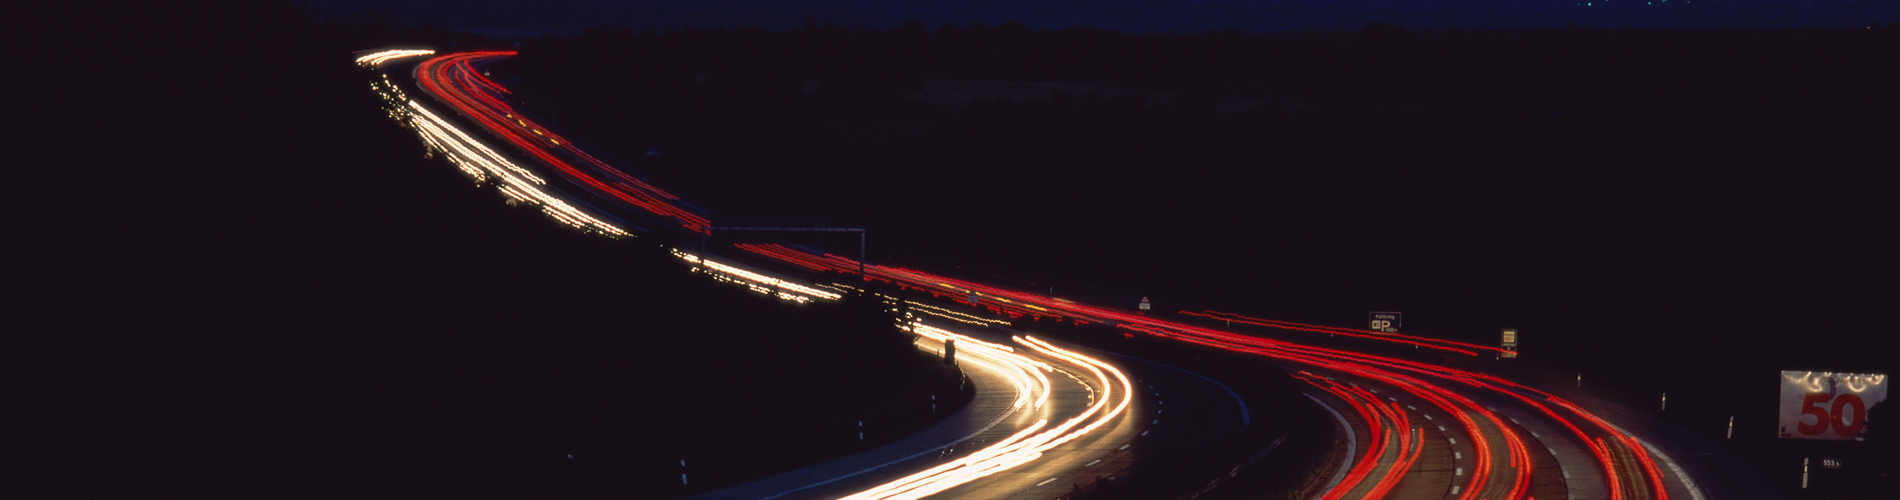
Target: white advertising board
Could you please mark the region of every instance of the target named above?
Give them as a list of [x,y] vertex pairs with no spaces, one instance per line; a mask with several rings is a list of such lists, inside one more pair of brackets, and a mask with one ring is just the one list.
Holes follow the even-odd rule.
[[1795,439],[1840,440],[1864,440],[1867,410],[1885,399],[1887,392],[1887,376],[1880,374],[1862,374],[1806,371],[1782,371],[1779,423],[1779,437]]

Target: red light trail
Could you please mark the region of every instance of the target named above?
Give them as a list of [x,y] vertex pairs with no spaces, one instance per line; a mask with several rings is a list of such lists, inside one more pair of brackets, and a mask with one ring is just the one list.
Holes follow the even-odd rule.
[[[892,266],[867,265],[865,278],[954,297],[975,297],[978,305],[1010,317],[1033,315],[1105,323],[1133,332],[1160,336],[1213,347],[1330,368],[1388,382],[1437,405],[1456,416],[1480,445],[1478,470],[1488,472],[1494,469],[1489,443],[1466,413],[1476,413],[1504,435],[1508,466],[1514,469],[1506,498],[1519,498],[1528,490],[1531,463],[1522,438],[1493,414],[1463,397],[1416,379],[1401,379],[1383,367],[1449,380],[1507,395],[1559,423],[1590,448],[1605,472],[1611,499],[1625,498],[1616,469],[1614,454],[1610,447],[1552,409],[1552,405],[1593,425],[1598,433],[1625,447],[1648,482],[1648,493],[1657,500],[1668,499],[1659,470],[1640,442],[1587,411],[1567,401],[1492,376],[1416,362],[1241,335],[1027,293],[1013,291]],[[1498,349],[1443,340],[1381,334],[1341,328],[1257,319],[1230,313],[1187,313],[1191,315],[1243,322],[1283,329],[1341,334],[1403,343],[1468,355],[1478,354],[1471,349]],[[855,260],[832,254],[814,254],[779,245],[741,244],[736,247],[810,270],[852,273],[859,267]],[[1476,500],[1484,489],[1484,475],[1476,474],[1461,498]],[[1539,395],[1537,399],[1524,396],[1523,391]]]
[[[1127,332],[1150,335],[1348,373],[1393,386],[1451,415],[1476,442],[1476,466],[1459,499],[1480,500],[1493,493],[1503,498],[1524,498],[1530,484],[1531,462],[1524,440],[1492,412],[1467,398],[1413,375],[1455,382],[1505,395],[1564,427],[1592,452],[1604,470],[1610,499],[1625,499],[1623,480],[1642,480],[1646,485],[1631,490],[1661,500],[1667,499],[1660,470],[1640,441],[1572,403],[1493,376],[1411,361],[1248,336],[1035,294],[1021,292],[892,266],[864,265],[865,279],[968,301],[995,314],[1011,318],[1029,317],[1111,325]],[[432,57],[416,66],[416,79],[423,90],[486,130],[560,172],[562,176],[599,197],[668,221],[689,232],[705,234],[711,224],[702,216],[676,202],[679,198],[637,179],[579,150],[569,141],[530,120],[503,99],[510,91],[480,75],[473,65],[516,54],[512,52],[471,52]],[[1340,498],[1357,485],[1369,484],[1368,499],[1389,493],[1423,451],[1423,429],[1412,429],[1410,419],[1396,402],[1382,402],[1362,387],[1347,387],[1304,372],[1295,376],[1345,401],[1371,425],[1376,452],[1351,467],[1347,479],[1326,498]],[[1181,311],[1183,315],[1285,330],[1324,333],[1392,342],[1469,356],[1499,348],[1452,341],[1256,318],[1206,309],[1202,312]],[[815,254],[780,245],[738,244],[736,248],[807,270],[857,274],[858,261],[833,254]],[[1502,434],[1508,481],[1491,488],[1490,479],[1496,467],[1492,441],[1485,437],[1486,429]],[[945,309],[919,308],[914,311],[969,323],[969,316]],[[1628,453],[1624,466],[1641,472],[1635,478],[1618,476],[1618,451]],[[1392,462],[1380,478],[1367,483],[1389,451]],[[410,55],[363,58],[364,64],[375,67],[392,58]],[[1567,413],[1591,428],[1579,427]]]
[[[530,122],[499,96],[508,93],[505,88],[480,75],[471,65],[516,54],[512,52],[471,52],[434,57],[419,64],[416,69],[417,81],[426,92],[498,137],[560,171],[563,176],[598,196],[674,221],[682,228],[694,232],[705,233],[709,224],[706,219],[690,210],[672,203],[677,197],[630,176],[575,148],[572,143],[540,126]],[[593,170],[592,174],[560,158],[557,153],[575,158]]]

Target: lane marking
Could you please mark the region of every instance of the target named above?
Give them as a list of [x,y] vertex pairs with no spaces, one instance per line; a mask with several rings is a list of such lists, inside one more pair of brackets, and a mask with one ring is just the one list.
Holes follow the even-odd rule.
[[1035,486],[1042,486],[1054,481],[1058,478],[1055,477],[1051,477],[1036,484]]
[[1638,438],[1637,440],[1645,448],[1668,465],[1676,476],[1676,477],[1689,492],[1695,500],[1705,500],[1700,488],[1696,486],[1695,482],[1687,475],[1685,471],[1659,449]]
[[[1018,408],[1011,407],[995,417],[982,427],[973,432],[958,439],[939,446],[921,451],[909,456],[884,463],[867,467],[854,472],[783,491],[777,494],[760,499],[761,500],[771,500],[799,491],[828,484],[860,475],[885,467],[914,459],[925,455],[952,447],[983,434],[1001,423],[1008,417],[1017,412]],[[990,366],[984,363],[977,363],[987,371],[999,374],[1003,373],[1001,366]]]
[[1125,444],[1121,446],[1116,450],[1124,450],[1130,447],[1132,445],[1130,444]]
[[1442,426],[1437,426],[1438,430],[1439,430],[1442,432],[1446,431],[1447,430],[1446,427]]
[[1459,467],[1455,469],[1455,476],[1462,476],[1463,471],[1462,467]]
[[[1072,346],[1103,354],[1155,364],[1189,374],[1220,387],[1228,393],[1235,401],[1239,407],[1243,426],[1250,426],[1251,421],[1249,408],[1244,400],[1235,391],[1223,384],[1201,374],[1170,365],[1142,358],[1077,346]],[[1153,389],[1153,385],[1148,385],[1148,389]],[[1154,395],[1159,396],[1158,391]]]
[[1084,465],[1084,467],[1089,467],[1097,464],[1101,462],[1101,461],[1102,460],[1099,459],[1092,461]]
[[1341,483],[1349,467],[1353,462],[1356,451],[1356,435],[1347,419],[1336,410],[1310,394],[1302,392],[1302,394],[1326,410],[1334,416],[1345,431],[1348,442],[1347,451],[1344,460],[1327,486],[1324,491],[1330,491]]
[[1447,437],[1448,441],[1452,444],[1456,444],[1456,442],[1455,438],[1453,438]]
[[1462,457],[1461,452],[1454,452],[1454,459],[1462,459]]
[[1454,485],[1449,493],[1454,495],[1459,493],[1461,487],[1457,485]]
[[1140,435],[1140,436],[1144,436],[1148,435],[1149,431],[1143,431]]

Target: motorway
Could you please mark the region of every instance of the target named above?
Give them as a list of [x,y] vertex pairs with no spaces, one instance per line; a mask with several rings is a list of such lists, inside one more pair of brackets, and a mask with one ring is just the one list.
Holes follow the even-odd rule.
[[920,333],[919,347],[942,356],[944,341],[955,339],[957,358],[977,390],[975,398],[963,408],[919,434],[859,454],[697,496],[700,500],[739,500],[849,498],[994,498],[1005,493],[1065,488],[1069,483],[1055,481],[1083,469],[1110,470],[1124,461],[1111,456],[1117,448],[1137,435],[1142,426],[1135,411],[1133,384],[1116,368],[1067,348],[1029,337],[957,333],[920,322],[909,325]]
[[[890,266],[867,265],[868,279],[979,304],[1000,317],[1035,316],[1056,320],[1108,324],[1133,334],[1153,335],[1214,348],[1258,355],[1297,370],[1324,369],[1355,384],[1383,383],[1390,388],[1387,396],[1374,396],[1309,380],[1318,392],[1336,400],[1331,406],[1369,437],[1337,487],[1324,498],[1375,498],[1422,495],[1465,500],[1536,497],[1535,484],[1563,483],[1562,495],[1571,498],[1644,499],[1702,495],[1683,474],[1664,474],[1656,449],[1569,401],[1494,376],[1408,360],[1261,338],[1031,293],[1027,293]],[[1476,357],[1500,352],[1497,348],[1434,339],[1260,319],[1228,313],[1182,311],[1185,315],[1286,330],[1356,337],[1408,345],[1442,354]],[[737,245],[740,249],[817,271],[848,272],[857,268],[856,260],[832,254],[814,254],[778,245]],[[1436,446],[1428,434],[1440,425],[1416,423],[1436,420],[1400,409],[1392,394],[1406,395],[1437,409],[1447,420],[1446,448],[1433,450],[1434,460],[1415,459]],[[1532,433],[1500,416],[1498,408],[1513,408],[1526,418],[1545,421],[1556,433]],[[1532,454],[1533,444],[1552,454],[1548,461]],[[1453,472],[1448,485],[1434,473],[1448,468]],[[1470,451],[1453,449],[1461,435]],[[1480,404],[1474,397],[1481,396],[1493,404]]]
[[[1572,402],[1498,377],[1417,361],[1252,336],[1197,324],[1223,322],[1286,332],[1337,335],[1407,345],[1436,356],[1489,357],[1499,349],[1436,339],[1277,321],[1214,311],[1182,311],[1178,321],[890,266],[864,264],[864,282],[820,283],[790,277],[817,272],[857,274],[861,263],[851,258],[778,245],[739,244],[711,251],[674,249],[683,262],[719,280],[743,282],[758,292],[800,302],[834,300],[846,293],[912,290],[934,298],[904,302],[911,315],[901,324],[927,339],[919,348],[939,350],[942,341],[955,338],[967,371],[978,385],[978,400],[923,434],[835,462],[708,494],[705,498],[1050,498],[1126,469],[1138,455],[1132,447],[1167,420],[1165,400],[1142,380],[1163,369],[1148,365],[1130,378],[1136,362],[1107,362],[1116,356],[1088,355],[1025,334],[998,333],[1013,318],[1110,325],[1130,335],[1146,335],[1255,356],[1290,370],[1310,388],[1305,393],[1340,418],[1340,431],[1351,438],[1350,458],[1339,465],[1321,498],[1546,498],[1635,499],[1700,498],[1704,495],[1660,450]],[[371,86],[385,98],[392,117],[414,129],[432,148],[478,182],[494,185],[514,202],[534,204],[560,222],[615,238],[662,230],[701,236],[710,226],[704,214],[673,196],[581,151],[507,102],[507,89],[483,77],[476,67],[512,52],[433,53],[419,51],[369,53],[358,60],[381,75]],[[747,261],[772,263],[767,270],[716,257],[725,250],[745,255]],[[982,314],[944,307],[950,301],[969,304]],[[410,88],[424,94],[434,105],[409,96]],[[414,82],[392,77],[406,67]],[[494,139],[506,144],[506,153],[486,144]]]

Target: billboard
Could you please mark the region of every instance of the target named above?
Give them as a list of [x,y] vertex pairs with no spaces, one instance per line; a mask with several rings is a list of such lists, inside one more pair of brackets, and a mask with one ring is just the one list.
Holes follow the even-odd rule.
[[1779,438],[1829,440],[1864,440],[1867,410],[1885,399],[1887,392],[1887,378],[1881,374],[1862,374],[1804,371],[1782,371],[1779,423]]
[[1402,314],[1399,312],[1369,312],[1369,330],[1382,333],[1399,333],[1399,329],[1402,325]]

